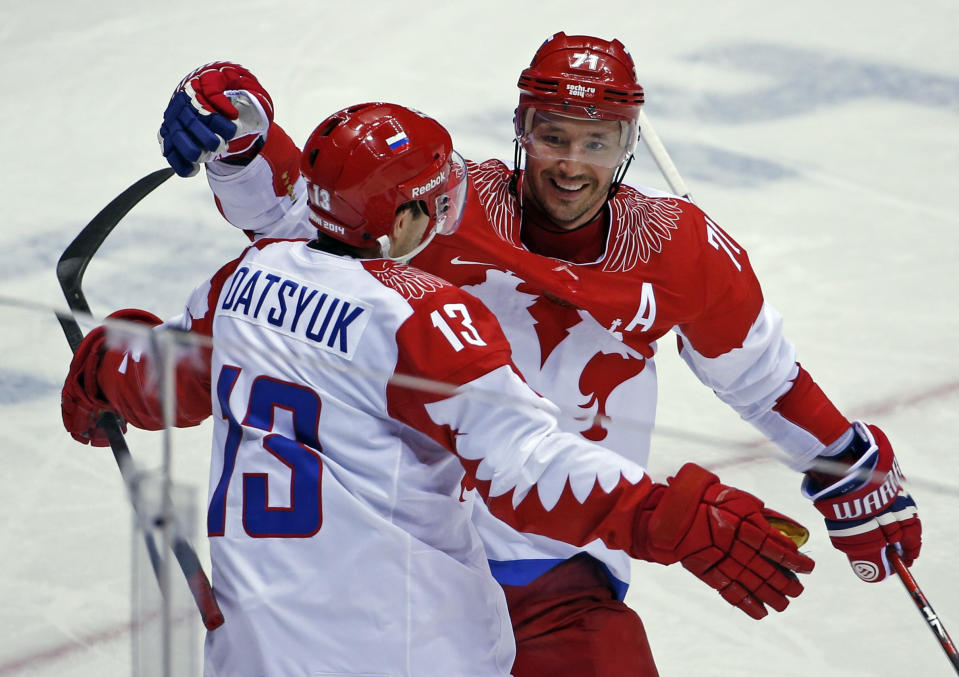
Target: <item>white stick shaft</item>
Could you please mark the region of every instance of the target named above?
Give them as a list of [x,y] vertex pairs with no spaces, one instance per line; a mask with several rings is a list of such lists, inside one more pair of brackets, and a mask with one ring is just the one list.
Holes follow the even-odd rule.
[[672,192],[688,200],[692,201],[689,191],[659,137],[642,108],[639,114],[640,136],[667,183]]

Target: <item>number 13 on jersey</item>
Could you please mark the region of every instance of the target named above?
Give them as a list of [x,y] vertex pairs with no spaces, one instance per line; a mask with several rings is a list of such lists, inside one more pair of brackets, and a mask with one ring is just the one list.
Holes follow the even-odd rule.
[[[296,384],[264,376],[255,379],[250,389],[248,408],[242,426],[231,410],[229,399],[241,371],[238,367],[224,366],[217,381],[216,392],[224,417],[230,422],[223,453],[223,467],[220,478],[211,498],[208,514],[208,535],[212,537],[225,535],[227,497],[241,445],[256,445],[252,449],[244,447],[245,453],[269,453],[288,469],[289,477],[289,507],[274,507],[269,504],[269,476],[265,473],[244,473],[242,479],[242,521],[247,534],[256,538],[303,538],[315,535],[322,525],[321,485],[323,466],[319,452],[318,429],[321,406],[320,398],[314,391]],[[277,407],[291,413],[293,428],[293,438],[274,433],[274,411]],[[244,435],[244,426],[269,432],[261,440],[255,441]]]
[[466,306],[461,303],[452,303],[443,305],[442,310],[434,310],[430,315],[433,326],[439,330],[451,345],[456,353],[465,347],[464,342],[480,347],[487,345],[474,326]]

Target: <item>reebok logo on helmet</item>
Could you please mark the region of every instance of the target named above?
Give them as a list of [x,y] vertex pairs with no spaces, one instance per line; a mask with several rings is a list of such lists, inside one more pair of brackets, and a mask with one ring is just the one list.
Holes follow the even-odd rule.
[[413,188],[411,195],[414,198],[424,195],[439,185],[446,180],[446,173],[442,171],[440,173],[425,184]]

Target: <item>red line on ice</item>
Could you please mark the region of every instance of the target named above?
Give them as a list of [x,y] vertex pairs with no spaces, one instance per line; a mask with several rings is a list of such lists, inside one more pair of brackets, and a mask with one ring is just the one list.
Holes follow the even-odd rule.
[[[951,396],[959,392],[959,381],[952,381],[935,386],[925,391],[902,397],[892,397],[869,404],[855,410],[856,417],[867,418],[889,414],[900,409],[921,405],[934,400]],[[710,469],[714,470],[753,463],[770,461],[774,460],[774,456],[770,454],[757,452],[716,462],[710,464]],[[739,445],[746,448],[760,448],[771,443],[763,438]]]
[[[35,669],[43,665],[56,662],[72,654],[128,637],[133,632],[137,630],[145,623],[155,621],[157,613],[136,623],[129,622],[117,623],[111,626],[82,635],[69,641],[16,658],[0,664],[0,677],[18,674],[19,670],[29,669]],[[195,613],[192,609],[173,618],[174,625],[180,623],[193,617]]]
[[128,636],[132,630],[132,623],[126,622],[102,629],[89,634],[80,636],[73,640],[14,659],[0,665],[0,676],[13,675],[19,671],[28,668],[35,668],[43,664],[54,662],[69,655],[89,648],[96,645],[105,644]]

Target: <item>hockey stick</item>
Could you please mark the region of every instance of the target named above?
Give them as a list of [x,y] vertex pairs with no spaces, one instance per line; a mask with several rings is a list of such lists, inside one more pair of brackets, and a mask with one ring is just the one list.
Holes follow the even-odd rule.
[[959,674],[959,651],[948,634],[944,626],[911,573],[902,560],[895,548],[890,546],[887,551],[888,557],[904,586],[909,593],[924,619],[943,649],[957,674]]
[[[173,169],[166,168],[155,171],[139,180],[116,197],[90,221],[64,251],[57,264],[57,277],[69,307],[73,313],[90,314],[90,309],[82,290],[82,280],[87,266],[106,238],[120,221],[134,206],[173,174]],[[218,627],[225,621],[214,597],[211,585],[191,544],[180,535],[174,533],[172,549],[196,603],[205,627],[210,631]],[[131,499],[135,497],[135,466],[116,416],[105,412],[98,421],[98,426],[105,431],[121,474]],[[75,352],[83,338],[83,333],[73,315],[56,313],[71,349]],[[152,534],[145,530],[144,537],[152,568],[159,581],[161,577],[161,558]],[[133,500],[134,511],[140,510],[137,502]]]
[[639,118],[640,136],[650,154],[673,193],[692,202],[690,193],[672,160],[655,130],[652,126],[643,108],[640,108]]

